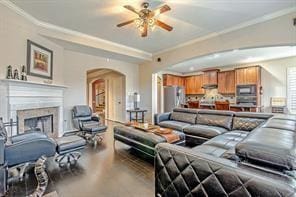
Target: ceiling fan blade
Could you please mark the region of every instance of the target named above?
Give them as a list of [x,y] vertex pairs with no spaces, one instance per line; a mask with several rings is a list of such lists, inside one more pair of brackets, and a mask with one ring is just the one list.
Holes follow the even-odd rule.
[[138,11],[137,12],[135,8],[129,5],[124,5],[123,7],[139,15],[140,13]]
[[133,23],[135,19],[128,21],[118,24],[117,23],[117,27],[120,27]]
[[141,35],[142,37],[146,37],[148,33],[148,24],[144,24],[143,31],[142,29]]
[[159,15],[160,14],[168,11],[172,9],[167,5],[164,5],[158,8],[152,12],[152,17],[155,16]]
[[155,22],[155,26],[156,25],[168,31],[172,31],[173,29],[174,28],[170,26],[165,23],[161,22],[160,20],[156,20]]

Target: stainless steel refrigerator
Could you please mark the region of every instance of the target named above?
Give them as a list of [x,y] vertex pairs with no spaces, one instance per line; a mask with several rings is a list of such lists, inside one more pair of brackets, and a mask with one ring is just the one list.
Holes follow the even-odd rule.
[[185,103],[185,94],[184,87],[178,86],[165,86],[164,89],[164,112],[171,112],[174,108],[178,107],[182,107],[180,106]]

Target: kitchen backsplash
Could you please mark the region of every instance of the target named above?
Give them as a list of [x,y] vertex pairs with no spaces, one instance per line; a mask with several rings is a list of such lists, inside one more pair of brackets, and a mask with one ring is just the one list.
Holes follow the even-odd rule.
[[198,100],[202,102],[209,103],[213,103],[215,101],[223,101],[227,100],[231,102],[229,103],[234,103],[236,102],[235,95],[222,95],[218,93],[218,89],[207,89],[205,94],[203,95],[186,95],[186,101],[196,101]]

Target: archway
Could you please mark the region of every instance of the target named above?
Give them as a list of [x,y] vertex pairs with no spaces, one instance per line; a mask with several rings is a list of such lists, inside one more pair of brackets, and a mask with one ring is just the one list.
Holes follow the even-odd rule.
[[102,68],[98,69],[87,70],[87,97],[88,103],[92,108],[94,113],[96,113],[103,118],[114,121],[123,122],[125,121],[126,97],[126,76],[120,72],[110,69]]

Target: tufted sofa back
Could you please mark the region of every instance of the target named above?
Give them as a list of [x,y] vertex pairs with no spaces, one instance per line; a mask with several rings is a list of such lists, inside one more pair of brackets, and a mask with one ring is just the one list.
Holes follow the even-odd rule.
[[198,112],[197,119],[196,123],[198,124],[212,126],[222,127],[228,130],[231,130],[234,112],[229,111],[225,111],[207,110],[202,110]]

